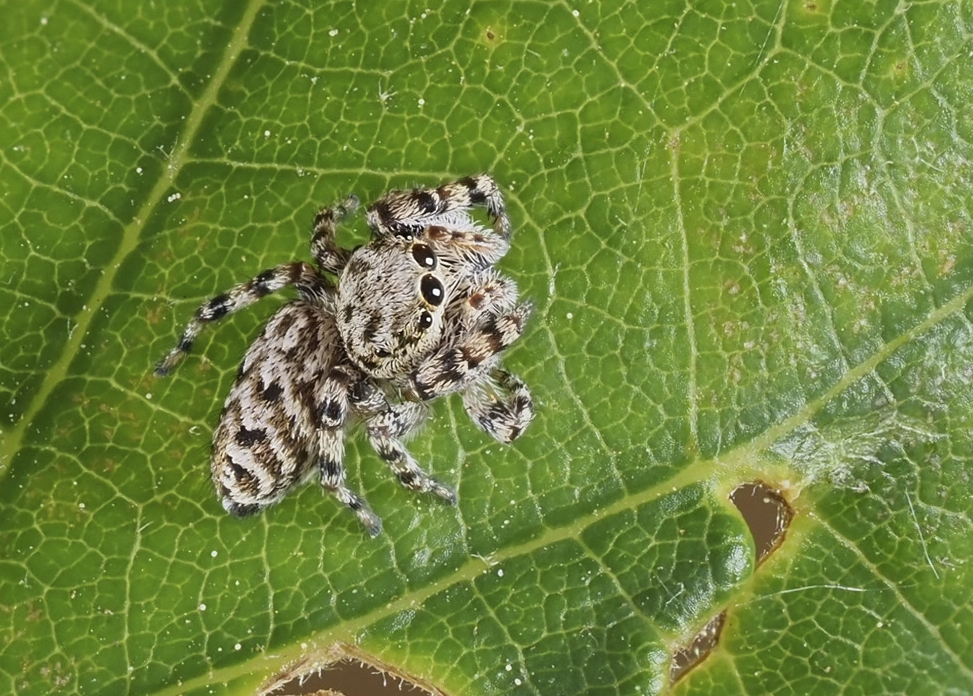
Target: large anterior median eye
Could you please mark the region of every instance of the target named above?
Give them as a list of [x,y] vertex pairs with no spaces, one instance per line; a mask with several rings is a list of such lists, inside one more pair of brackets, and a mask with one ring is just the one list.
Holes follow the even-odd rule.
[[435,254],[428,245],[417,243],[412,246],[412,254],[415,261],[421,267],[430,270],[435,270],[438,264],[438,260]]
[[431,306],[436,307],[440,305],[444,298],[444,289],[442,283],[434,276],[430,274],[426,274],[421,278],[420,285],[420,289],[423,300]]

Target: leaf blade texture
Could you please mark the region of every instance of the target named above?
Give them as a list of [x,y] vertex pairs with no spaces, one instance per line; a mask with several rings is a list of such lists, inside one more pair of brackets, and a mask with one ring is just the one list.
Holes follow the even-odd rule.
[[[677,693],[828,693],[842,687],[868,693],[959,693],[973,691],[970,445],[973,269],[970,9],[962,2],[642,3],[561,5],[541,3],[331,3],[320,8],[274,3],[169,3],[151,10],[122,3],[41,3],[29,0],[0,24],[0,124],[6,136],[0,166],[0,691],[14,693],[250,693],[295,662],[317,660],[335,644],[349,645],[451,694],[661,693],[667,690],[671,655],[720,611],[728,611],[718,648],[674,687]],[[409,447],[419,460],[460,491],[456,510],[403,491],[358,436],[348,443],[348,474],[384,520],[383,537],[369,541],[341,507],[310,485],[255,521],[230,520],[214,499],[207,472],[208,441],[237,364],[275,304],[271,299],[209,331],[173,377],[160,382],[149,373],[200,301],[272,265],[307,256],[312,213],[352,192],[371,201],[390,188],[431,184],[487,170],[504,186],[516,232],[502,267],[537,304],[529,330],[505,360],[535,393],[539,417],[514,447],[501,448],[470,424],[457,400],[437,403],[432,423]],[[775,486],[792,505],[795,517],[780,547],[758,566],[746,525],[728,498],[736,485],[759,479]],[[361,217],[340,234],[346,247],[365,240]]]

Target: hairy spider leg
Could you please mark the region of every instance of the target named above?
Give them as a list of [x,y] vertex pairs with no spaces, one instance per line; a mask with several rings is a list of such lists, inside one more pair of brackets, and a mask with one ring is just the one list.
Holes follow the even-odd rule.
[[422,401],[428,400],[464,389],[495,367],[495,357],[508,347],[522,335],[526,321],[532,309],[532,303],[528,301],[519,305],[509,313],[498,316],[488,316],[467,335],[459,345],[446,347],[425,360],[413,371],[409,381],[409,395]]
[[370,536],[375,537],[381,532],[381,520],[369,507],[363,498],[348,487],[345,483],[346,472],[343,464],[345,431],[350,413],[349,388],[357,377],[350,366],[338,364],[334,367],[324,381],[321,395],[320,426],[317,433],[318,443],[318,463],[321,485],[356,514]]
[[400,441],[419,428],[426,418],[426,409],[424,404],[416,403],[400,403],[389,407],[386,411],[370,417],[365,421],[367,436],[373,448],[389,466],[402,485],[413,491],[434,493],[451,505],[456,505],[457,496],[454,490],[442,484],[423,470]]
[[503,444],[508,444],[519,437],[534,417],[533,401],[528,388],[521,379],[501,368],[495,368],[481,379],[474,382],[462,394],[463,404],[470,418],[484,431]]
[[313,257],[321,270],[326,271],[335,275],[340,275],[352,252],[337,245],[335,237],[337,225],[347,216],[353,213],[359,207],[359,199],[353,195],[349,195],[344,201],[332,207],[324,207],[315,216],[313,223],[310,249]]
[[452,213],[467,210],[475,206],[484,206],[493,221],[493,231],[506,241],[511,235],[511,227],[501,192],[494,179],[485,173],[468,177],[433,188],[423,188],[404,191],[392,191],[370,206],[367,213],[368,225],[380,236],[416,236],[423,228]]
[[518,295],[516,283],[511,279],[503,276],[493,269],[475,274],[465,295],[455,298],[451,314],[458,318],[457,329],[464,333],[483,321],[490,315],[497,316],[507,313],[516,306]]
[[194,342],[205,325],[219,320],[250,305],[272,293],[289,286],[295,286],[302,298],[309,301],[321,300],[334,289],[334,285],[320,274],[315,268],[304,262],[291,262],[263,271],[252,279],[206,301],[197,309],[194,317],[186,327],[177,345],[155,365],[155,374],[160,377],[168,375],[185,355],[191,351]]
[[437,253],[444,262],[448,261],[471,267],[476,271],[482,271],[496,264],[507,252],[510,246],[508,239],[494,234],[487,234],[471,220],[461,220],[441,221],[443,224],[430,224],[417,234],[417,238],[427,240],[432,244]]

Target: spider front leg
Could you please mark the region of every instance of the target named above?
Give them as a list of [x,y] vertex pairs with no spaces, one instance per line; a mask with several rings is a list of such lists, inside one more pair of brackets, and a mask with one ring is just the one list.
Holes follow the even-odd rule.
[[532,303],[526,300],[508,313],[499,316],[489,315],[458,345],[447,347],[435,353],[420,364],[411,374],[407,391],[410,397],[424,401],[464,389],[495,367],[499,354],[521,336],[532,308]]
[[471,419],[482,429],[503,444],[509,444],[523,432],[534,417],[533,403],[529,390],[522,380],[503,369],[496,368],[483,379],[473,383],[463,393],[463,404]]
[[495,234],[484,233],[483,229],[472,220],[453,220],[447,225],[436,224],[427,226],[419,233],[418,238],[428,240],[444,262],[452,262],[472,269],[483,270],[496,264],[507,252],[510,246],[509,239]]
[[453,299],[447,310],[448,331],[453,334],[464,335],[491,315],[495,316],[505,314],[515,307],[518,299],[518,290],[515,282],[491,268],[476,274],[470,283],[470,287]]
[[168,375],[183,357],[190,352],[194,342],[205,325],[219,320],[254,303],[265,296],[289,286],[296,286],[303,299],[312,300],[322,298],[333,290],[333,285],[314,268],[305,262],[294,262],[277,266],[262,272],[251,280],[236,286],[224,293],[208,300],[197,309],[194,317],[186,327],[177,345],[162,359],[157,363],[154,372],[159,377]]
[[386,410],[367,418],[365,422],[368,439],[376,452],[387,463],[403,486],[417,492],[432,492],[451,505],[456,505],[457,499],[455,491],[439,482],[422,469],[400,440],[419,428],[426,418],[427,412],[425,405],[418,403],[399,403],[391,406]]
[[485,173],[468,177],[434,188],[417,189],[405,191],[392,191],[370,206],[367,215],[368,224],[378,234],[386,236],[396,235],[415,236],[428,225],[449,221],[451,214],[467,210],[475,206],[484,206],[493,221],[493,229],[504,241],[510,237],[511,227],[506,211],[502,194],[494,179]]
[[338,246],[335,239],[337,225],[347,216],[353,213],[359,207],[359,199],[353,195],[349,195],[345,200],[336,206],[323,208],[315,215],[312,231],[312,238],[310,246],[312,255],[320,268],[335,275],[340,275],[352,252]]

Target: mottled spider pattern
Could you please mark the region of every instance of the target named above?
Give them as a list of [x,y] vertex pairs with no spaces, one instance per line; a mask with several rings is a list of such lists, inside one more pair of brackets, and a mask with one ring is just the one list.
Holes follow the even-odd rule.
[[[429,401],[458,391],[472,421],[501,443],[510,443],[524,431],[534,415],[530,393],[522,381],[499,366],[502,352],[521,336],[532,304],[519,301],[516,284],[493,268],[509,249],[511,229],[501,192],[492,178],[481,174],[433,188],[389,192],[366,211],[372,241],[351,251],[336,245],[336,225],[359,206],[354,196],[315,215],[310,247],[318,268],[299,261],[271,268],[200,305],[175,348],[156,367],[156,375],[167,376],[191,347],[203,327],[291,285],[300,297],[279,308],[245,355],[213,436],[211,474],[224,509],[238,517],[254,514],[284,498],[292,489],[316,475],[323,487],[354,512],[373,537],[381,531],[381,520],[345,482],[344,443],[347,430],[360,421],[370,443],[407,489],[433,493],[453,505],[457,494],[424,471],[402,443],[426,421]],[[492,221],[492,230],[475,221],[469,211],[483,205]]]

